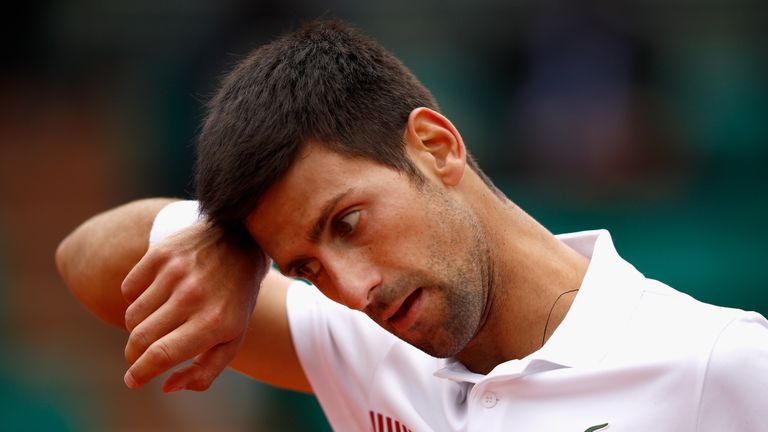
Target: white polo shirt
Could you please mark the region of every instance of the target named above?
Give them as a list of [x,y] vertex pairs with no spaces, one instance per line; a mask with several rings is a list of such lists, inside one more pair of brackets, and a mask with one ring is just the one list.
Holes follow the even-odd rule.
[[768,431],[768,323],[760,314],[704,304],[657,281],[646,278],[616,253],[608,231],[594,231],[558,236],[561,240],[591,260],[586,276],[567,316],[543,347],[525,358],[502,363],[486,375],[472,373],[456,360],[433,358],[388,333],[363,314],[330,301],[312,287],[298,282],[289,289],[287,307],[294,343],[303,368],[334,430],[387,432],[414,431],[532,431],[541,432],[572,431]]

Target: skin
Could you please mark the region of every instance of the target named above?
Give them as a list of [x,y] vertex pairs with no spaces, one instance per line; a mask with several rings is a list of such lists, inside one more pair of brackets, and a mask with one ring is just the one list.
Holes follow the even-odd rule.
[[[345,157],[311,141],[284,177],[272,186],[245,223],[257,243],[284,271],[310,278],[329,298],[366,314],[393,334],[436,356],[454,356],[474,372],[486,373],[504,361],[523,357],[540,348],[547,316],[555,299],[562,293],[580,286],[589,261],[562,243],[518,207],[486,185],[466,163],[466,149],[459,133],[444,116],[423,107],[412,111],[403,134],[407,156],[423,176],[422,184],[396,171],[364,159]],[[194,362],[177,370],[165,381],[164,390],[205,390],[227,364],[256,379],[293,390],[311,391],[292,344],[284,302],[290,279],[272,270],[259,285],[267,267],[262,254],[244,253],[227,244],[202,222],[183,230],[147,250],[146,240],[151,222],[162,205],[136,202],[90,219],[63,241],[57,252],[57,265],[67,285],[92,312],[109,322],[123,324],[130,333],[125,354],[130,365],[124,382],[134,389],[191,358]],[[552,333],[563,319],[573,298],[570,294],[560,299],[549,320],[548,333]],[[104,233],[126,232],[123,243],[109,242]]]
[[[272,189],[260,207],[249,219],[248,226],[253,236],[275,260],[284,272],[307,278],[331,299],[364,312],[384,328],[432,355],[451,356],[467,343],[479,326],[487,299],[485,238],[471,228],[475,218],[430,184],[423,192],[401,174],[368,161],[348,159],[318,146],[312,146],[287,177]],[[396,327],[387,318],[394,313],[393,307],[420,288],[419,318],[409,326]],[[327,206],[332,212],[318,238],[295,233],[310,233],[316,220],[308,216],[322,213]],[[414,202],[424,203],[415,207]]]
[[148,249],[147,239],[155,216],[171,199],[155,198],[134,201],[94,216],[83,223],[60,243],[55,255],[57,268],[67,286],[89,311],[104,321],[130,332],[124,355],[130,366],[124,379],[129,388],[139,388],[157,376],[190,359],[192,363],[176,370],[164,381],[163,390],[169,392],[184,389],[201,391],[207,389],[226,365],[259,381],[292,390],[312,392],[293,349],[285,308],[286,293],[291,280],[275,271],[269,271],[260,286],[254,281],[266,272],[265,263],[224,243],[213,241],[215,233],[203,222],[182,230]]
[[[253,237],[285,272],[308,278],[328,297],[351,308],[362,311],[387,330],[428,353],[439,357],[456,356],[471,370],[485,374],[502,361],[525,356],[538,348],[549,307],[560,293],[580,286],[588,261],[555,239],[551,234],[513,204],[492,191],[466,164],[466,151],[460,135],[446,117],[422,107],[411,114],[404,137],[408,156],[427,180],[422,187],[403,174],[368,160],[344,156],[311,142],[286,175],[268,191],[258,208],[247,218],[246,225]],[[417,289],[421,289],[408,321],[398,326],[389,316]],[[560,308],[549,324],[555,328],[564,315]],[[319,230],[317,221],[325,213],[329,217]]]

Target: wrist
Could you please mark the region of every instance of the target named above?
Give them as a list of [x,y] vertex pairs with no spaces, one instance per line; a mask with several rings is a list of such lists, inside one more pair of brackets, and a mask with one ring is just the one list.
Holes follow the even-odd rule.
[[149,240],[150,247],[171,235],[198,222],[201,218],[198,201],[188,200],[171,202],[160,210],[155,217],[150,231]]

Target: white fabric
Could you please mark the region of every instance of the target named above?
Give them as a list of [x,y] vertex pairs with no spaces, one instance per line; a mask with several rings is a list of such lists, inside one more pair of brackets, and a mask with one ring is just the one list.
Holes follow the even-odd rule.
[[584,431],[607,422],[606,431],[768,431],[766,392],[768,388],[768,322],[759,314],[705,304],[656,281],[647,279],[616,253],[608,231],[593,231],[559,236],[562,241],[591,259],[587,274],[567,316],[543,348],[522,359],[502,363],[487,375],[473,374],[455,360],[433,358],[384,331],[364,315],[326,299],[315,288],[298,282],[289,289],[287,306],[295,347],[309,380],[333,428],[339,431],[507,431]]
[[149,236],[149,245],[151,246],[180,230],[196,223],[200,218],[200,214],[198,201],[187,200],[185,201],[176,201],[169,204],[162,208],[155,217]]

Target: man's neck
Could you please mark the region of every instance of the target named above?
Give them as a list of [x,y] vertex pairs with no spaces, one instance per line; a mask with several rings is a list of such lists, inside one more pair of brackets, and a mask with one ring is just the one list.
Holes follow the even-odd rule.
[[579,288],[586,272],[589,261],[556,238],[542,226],[518,207],[508,201],[504,202],[495,197],[496,203],[484,203],[481,217],[490,247],[493,272],[489,289],[487,315],[478,332],[466,348],[455,356],[473,372],[485,374],[502,362],[527,356],[542,347],[542,340],[553,332],[564,318],[575,296],[575,291],[564,295],[558,301],[559,295]]

